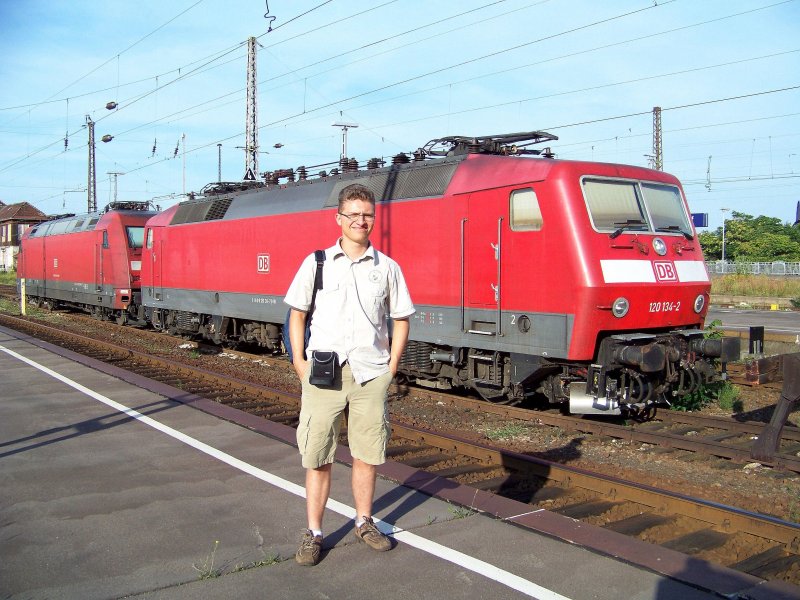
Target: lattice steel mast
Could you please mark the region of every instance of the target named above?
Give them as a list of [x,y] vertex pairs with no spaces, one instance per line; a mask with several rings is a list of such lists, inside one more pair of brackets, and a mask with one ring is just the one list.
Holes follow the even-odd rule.
[[663,170],[662,140],[661,117],[661,107],[653,107],[653,155],[654,169],[659,170]]
[[258,146],[257,91],[256,64],[256,38],[251,36],[248,40],[247,98],[246,129],[245,154],[245,180],[255,180],[258,176]]
[[89,152],[87,199],[88,213],[97,212],[96,189],[95,154],[95,148],[94,123],[89,115],[85,115],[89,133],[89,140],[88,142]]

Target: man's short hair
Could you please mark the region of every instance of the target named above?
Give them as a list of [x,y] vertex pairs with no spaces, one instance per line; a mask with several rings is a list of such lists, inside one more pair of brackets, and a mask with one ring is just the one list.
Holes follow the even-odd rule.
[[345,203],[349,201],[358,200],[365,201],[375,205],[375,197],[372,191],[362,184],[352,184],[343,188],[340,192],[338,198],[338,211],[341,212]]

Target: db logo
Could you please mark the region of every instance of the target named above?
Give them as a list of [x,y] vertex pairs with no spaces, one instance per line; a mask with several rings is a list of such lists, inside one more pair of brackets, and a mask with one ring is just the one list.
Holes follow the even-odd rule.
[[270,254],[261,254],[257,256],[257,272],[262,273],[269,273],[270,269]]
[[659,281],[678,281],[677,273],[674,264],[668,261],[664,261],[662,262],[655,262],[653,263],[656,279]]

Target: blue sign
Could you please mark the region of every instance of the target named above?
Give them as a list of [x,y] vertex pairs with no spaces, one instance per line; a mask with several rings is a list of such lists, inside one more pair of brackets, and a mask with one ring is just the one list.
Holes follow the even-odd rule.
[[693,223],[695,227],[708,227],[708,213],[692,213],[692,217]]

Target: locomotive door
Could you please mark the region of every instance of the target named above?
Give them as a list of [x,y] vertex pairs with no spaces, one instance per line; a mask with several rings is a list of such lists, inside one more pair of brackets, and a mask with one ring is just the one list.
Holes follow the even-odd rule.
[[465,270],[465,328],[468,332],[485,335],[500,335],[502,236],[503,227],[507,219],[507,207],[506,194],[495,189],[470,195],[468,202],[468,215],[465,226],[464,258]]
[[[151,254],[152,282],[151,295],[153,299],[159,301],[163,299],[162,276],[162,240],[159,239],[153,243],[151,242]],[[151,229],[148,234],[152,236],[153,229]]]
[[102,241],[98,240],[95,244],[95,255],[94,259],[95,273],[94,280],[96,293],[101,293],[103,288],[103,250]]
[[41,286],[38,292],[41,297],[47,297],[47,283],[49,279],[47,269],[47,236],[41,237],[42,243],[42,251],[41,258],[42,262],[41,267]]

